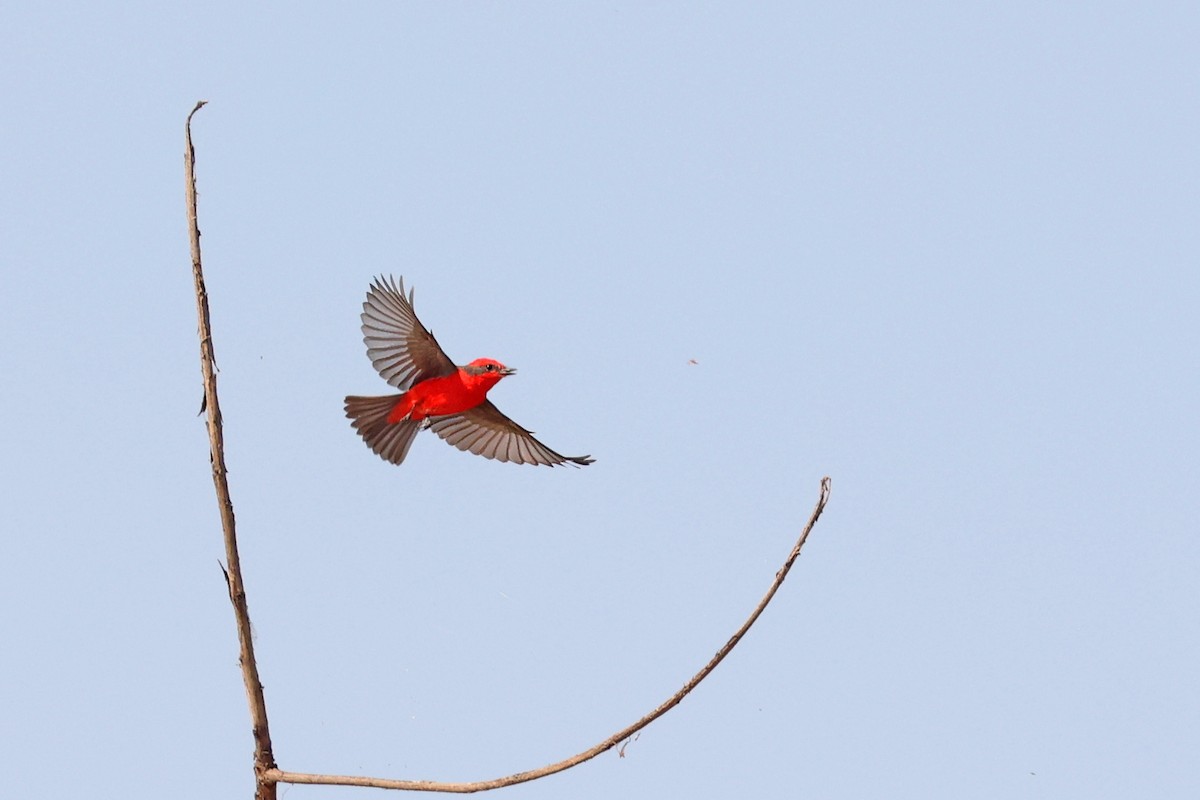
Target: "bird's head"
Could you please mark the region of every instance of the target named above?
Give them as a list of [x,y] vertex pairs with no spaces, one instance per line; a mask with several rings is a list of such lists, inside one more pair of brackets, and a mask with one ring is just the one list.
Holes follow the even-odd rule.
[[481,358],[473,361],[469,364],[461,368],[466,374],[480,381],[493,385],[504,377],[517,373],[515,369],[507,367],[499,362],[489,358]]

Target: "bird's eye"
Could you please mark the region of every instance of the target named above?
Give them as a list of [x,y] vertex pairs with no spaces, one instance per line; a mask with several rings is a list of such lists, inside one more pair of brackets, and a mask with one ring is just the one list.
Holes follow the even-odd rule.
[[487,364],[486,367],[487,371],[492,372],[490,371],[495,371],[495,365],[493,364]]

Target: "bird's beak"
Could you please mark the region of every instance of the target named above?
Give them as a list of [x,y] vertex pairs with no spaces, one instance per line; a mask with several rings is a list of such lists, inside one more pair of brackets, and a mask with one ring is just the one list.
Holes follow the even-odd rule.
[[517,370],[514,368],[505,367],[501,371],[502,376],[506,376],[516,374]]

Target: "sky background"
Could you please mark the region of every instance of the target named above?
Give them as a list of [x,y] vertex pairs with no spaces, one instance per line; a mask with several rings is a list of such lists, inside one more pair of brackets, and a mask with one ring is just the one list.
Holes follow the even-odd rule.
[[[831,503],[774,604],[708,682],[626,748],[549,779],[501,791],[506,798],[1196,798],[1200,734],[1200,458],[1200,12],[1194,3],[495,3],[213,4],[7,4],[0,15],[0,369],[3,535],[0,539],[0,784],[10,797],[183,798],[250,797],[252,747],[209,465],[184,206],[183,123],[194,102],[201,229],[243,566],[278,762],[287,770],[457,781],[489,779],[562,759],[603,739],[666,699],[720,647],[765,591],[830,475]],[[375,274],[404,275],[420,317],[458,364],[487,355],[521,370],[492,391],[495,404],[557,451],[598,459],[584,470],[519,467],[466,455],[423,433],[399,468],[373,456],[343,419],[343,396],[388,391],[365,357],[357,315]],[[287,800],[396,796],[376,790],[281,786]]]

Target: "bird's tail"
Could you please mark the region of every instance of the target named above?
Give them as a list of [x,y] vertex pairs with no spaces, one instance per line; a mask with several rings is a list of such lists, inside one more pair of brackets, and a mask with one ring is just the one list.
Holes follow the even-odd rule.
[[422,426],[422,421],[402,420],[396,423],[388,423],[387,419],[390,412],[403,395],[390,395],[377,397],[349,396],[345,398],[345,411],[353,426],[373,452],[391,463],[398,464],[403,462],[415,436]]

